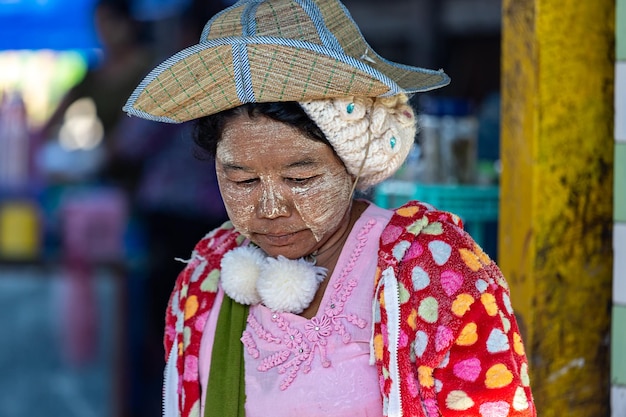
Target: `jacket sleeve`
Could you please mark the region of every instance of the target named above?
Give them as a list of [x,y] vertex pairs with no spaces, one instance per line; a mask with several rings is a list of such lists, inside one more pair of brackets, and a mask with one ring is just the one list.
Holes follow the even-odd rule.
[[[164,339],[165,351],[168,356],[166,371],[166,388],[173,385],[176,389],[178,411],[177,415],[184,417],[194,416],[199,412],[201,388],[198,376],[199,350],[205,322],[213,305],[218,288],[220,262],[223,254],[237,245],[242,240],[229,223],[226,224],[210,233],[197,244],[185,267],[179,275],[170,299],[166,314],[166,326]],[[169,396],[174,390],[167,390],[164,394]],[[172,402],[171,395],[168,401],[169,406]]]
[[394,266],[398,286],[400,326],[397,360],[403,416],[485,417],[536,416],[528,378],[528,364],[521,337],[511,305],[507,283],[496,265],[449,214],[431,211],[400,221],[402,233],[385,249],[397,262]]

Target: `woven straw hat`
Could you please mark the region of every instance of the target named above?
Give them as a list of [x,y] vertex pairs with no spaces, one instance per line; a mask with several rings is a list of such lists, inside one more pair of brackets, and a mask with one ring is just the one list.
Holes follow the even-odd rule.
[[150,72],[131,95],[123,109],[129,114],[161,122],[178,123],[212,114],[250,102],[304,101],[349,96],[380,97],[428,91],[448,84],[451,80],[444,72],[399,64],[384,59],[374,52],[368,44],[344,5],[337,0],[241,0],[214,16],[205,26],[199,43],[175,54]]

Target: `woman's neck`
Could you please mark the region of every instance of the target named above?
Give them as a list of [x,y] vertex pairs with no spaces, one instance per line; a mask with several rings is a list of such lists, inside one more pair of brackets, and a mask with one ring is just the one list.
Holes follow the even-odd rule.
[[316,256],[316,265],[326,268],[328,272],[326,277],[320,285],[312,302],[300,315],[305,318],[309,319],[316,315],[328,284],[346,241],[354,225],[368,206],[367,202],[360,200],[355,200],[349,212],[346,226],[342,228],[337,239],[335,239],[319,249]]

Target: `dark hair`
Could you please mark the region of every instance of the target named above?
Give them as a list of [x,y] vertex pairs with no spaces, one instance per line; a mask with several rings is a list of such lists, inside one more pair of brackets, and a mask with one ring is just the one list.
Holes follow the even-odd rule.
[[245,115],[251,118],[266,117],[276,121],[284,123],[297,129],[305,135],[313,140],[320,141],[332,147],[319,127],[310,118],[298,103],[293,102],[252,103],[244,104],[240,106],[211,115],[200,118],[195,121],[193,136],[195,144],[215,158],[218,143],[221,139],[223,131],[229,121],[238,116]]

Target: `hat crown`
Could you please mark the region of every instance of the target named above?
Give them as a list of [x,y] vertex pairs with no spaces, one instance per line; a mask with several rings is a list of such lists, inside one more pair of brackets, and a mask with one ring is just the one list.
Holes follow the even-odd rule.
[[338,40],[332,32],[332,28],[339,27],[337,19],[343,16],[345,26],[343,31],[347,37],[357,38],[362,36],[360,32],[349,16],[347,10],[339,3],[332,0],[323,0],[316,2],[309,0],[240,0],[239,2],[219,13],[207,23],[201,36],[200,43],[216,40],[237,39],[248,39],[251,43],[260,38],[277,38],[299,42],[307,42],[324,46],[341,52],[345,52]]
[[128,100],[124,110],[129,113],[153,120],[176,123],[199,118],[247,103],[287,101],[302,101],[350,96],[379,97],[430,90],[448,84],[450,79],[443,72],[399,64],[386,60],[374,52],[368,44],[346,8],[339,0],[241,0],[217,14],[204,27],[199,43],[180,51],[162,63],[147,75]]

